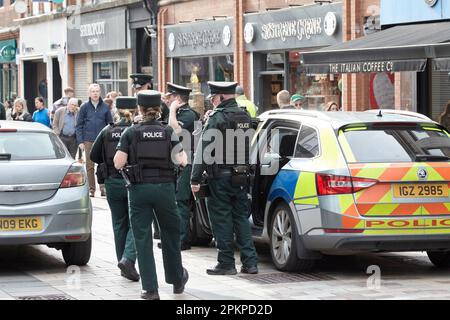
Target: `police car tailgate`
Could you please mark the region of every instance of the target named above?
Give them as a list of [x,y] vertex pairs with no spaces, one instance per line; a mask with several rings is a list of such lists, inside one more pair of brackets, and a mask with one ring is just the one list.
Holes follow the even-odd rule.
[[343,128],[339,133],[339,140],[345,154],[354,184],[367,184],[371,186],[354,193],[355,206],[359,215],[366,218],[366,228],[413,229],[430,229],[450,228],[450,196],[449,192],[450,172],[450,139],[447,132],[439,127],[431,124],[401,123],[389,123],[376,126],[367,124]]

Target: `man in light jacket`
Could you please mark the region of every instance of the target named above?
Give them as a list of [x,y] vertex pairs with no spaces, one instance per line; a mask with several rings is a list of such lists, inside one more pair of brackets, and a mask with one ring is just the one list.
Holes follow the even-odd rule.
[[78,113],[78,99],[74,98],[71,98],[68,103],[66,107],[62,107],[57,110],[54,116],[53,124],[53,128],[54,132],[58,135],[69,151],[72,157],[75,159],[78,147],[76,136],[76,128]]

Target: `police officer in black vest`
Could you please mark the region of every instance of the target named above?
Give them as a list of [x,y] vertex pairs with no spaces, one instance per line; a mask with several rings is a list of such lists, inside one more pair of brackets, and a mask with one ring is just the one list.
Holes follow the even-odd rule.
[[[251,134],[251,119],[248,113],[239,107],[234,97],[237,83],[221,82],[208,82],[211,92],[210,99],[215,108],[209,117],[203,131],[201,140],[198,146],[194,161],[191,178],[191,188],[194,193],[199,191],[203,172],[207,170],[210,195],[207,199],[207,205],[213,233],[216,240],[218,251],[218,264],[212,268],[206,270],[209,275],[233,275],[237,273],[235,266],[233,239],[235,234],[240,251],[242,266],[240,272],[254,274],[258,273],[256,251],[253,243],[249,220],[247,191],[251,174],[249,155],[250,140],[252,136],[245,137],[246,132]],[[219,131],[223,139],[210,138]],[[239,140],[233,136],[239,137],[240,134],[245,135]],[[207,149],[215,151],[211,156]],[[223,141],[221,146],[217,141]],[[210,143],[216,144],[211,148]]]
[[138,93],[138,106],[143,117],[143,121],[125,130],[120,140],[114,160],[115,168],[125,170],[127,178],[131,184],[128,189],[131,224],[135,240],[143,291],[141,295],[142,299],[155,300],[159,299],[155,262],[153,254],[153,243],[151,233],[151,226],[153,219],[153,210],[159,222],[161,231],[161,240],[166,283],[173,284],[173,292],[181,295],[188,279],[188,271],[182,267],[180,244],[180,219],[177,213],[175,198],[175,177],[174,165],[178,164],[184,167],[187,163],[187,158],[176,135],[171,127],[164,125],[156,119],[160,118],[161,106],[161,93],[151,90],[145,90]]
[[188,160],[189,164],[184,168],[179,177],[178,182],[178,187],[176,196],[178,212],[181,219],[181,251],[191,249],[190,238],[190,217],[191,213],[190,202],[191,197],[190,180],[194,150],[194,138],[192,134],[195,128],[195,122],[200,119],[200,115],[189,106],[189,95],[192,89],[171,83],[167,83],[167,94],[170,107],[169,124],[179,136],[184,149],[188,156]]
[[129,219],[128,200],[127,191],[123,178],[115,168],[113,161],[122,132],[132,124],[134,111],[137,105],[135,97],[125,97],[119,96],[116,101],[116,105],[120,118],[117,123],[109,125],[102,130],[94,142],[90,156],[92,161],[98,164],[97,171],[97,175],[98,183],[104,183],[107,191],[107,200],[111,211],[116,251],[117,258],[119,262],[118,266],[121,270],[121,275],[126,278],[133,281],[139,281],[139,275],[135,268],[136,254],[135,243]]

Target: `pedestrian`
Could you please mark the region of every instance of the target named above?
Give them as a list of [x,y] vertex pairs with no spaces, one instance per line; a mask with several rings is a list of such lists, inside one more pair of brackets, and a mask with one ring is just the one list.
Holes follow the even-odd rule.
[[17,98],[14,102],[14,106],[13,111],[11,115],[12,120],[19,121],[25,121],[29,122],[33,121],[31,116],[28,112],[26,101],[26,100],[21,98]]
[[6,110],[3,103],[0,102],[0,120],[6,120]]
[[113,124],[106,126],[97,137],[92,147],[90,158],[92,161],[98,164],[97,171],[97,177],[99,185],[104,183],[106,190],[106,196],[111,212],[116,254],[119,268],[122,276],[132,281],[139,281],[140,277],[135,268],[136,256],[135,242],[131,228],[129,214],[127,190],[125,186],[125,182],[119,172],[115,169],[113,160],[120,137],[125,129],[131,126],[133,122],[133,115],[136,105],[136,97],[118,97],[116,103],[118,110],[119,120]]
[[258,108],[255,104],[246,97],[244,91],[243,87],[237,85],[236,90],[236,101],[240,107],[244,109],[249,113],[252,118],[255,118],[257,114]]
[[32,118],[33,122],[37,122],[42,124],[50,128],[52,127],[51,123],[50,114],[49,110],[45,107],[44,97],[36,97],[35,100],[35,106],[36,110],[33,114]]
[[291,102],[290,100],[291,96],[288,90],[281,90],[277,95],[277,103],[280,109],[293,109],[295,108],[291,106]]
[[297,94],[293,94],[290,101],[292,107],[298,110],[303,110],[306,99],[303,95]]
[[[249,167],[249,139],[235,139],[236,135],[231,135],[232,141],[228,141],[230,134],[244,128],[251,128],[251,117],[239,107],[235,99],[235,89],[238,83],[232,82],[208,82],[211,91],[210,98],[215,108],[203,129],[202,137],[196,151],[191,178],[191,188],[194,193],[199,191],[203,173],[207,170],[210,195],[207,199],[207,205],[212,229],[218,249],[218,264],[212,268],[207,270],[208,275],[233,275],[237,273],[235,265],[234,252],[234,234],[240,249],[240,256],[242,264],[241,273],[258,274],[257,261],[257,256],[248,219],[248,200],[247,196]],[[222,134],[222,146],[216,144],[216,138],[214,139],[216,154],[210,155],[211,134],[219,130]],[[246,141],[242,145],[238,145],[238,141]],[[221,152],[216,152],[222,148]]]
[[165,277],[166,282],[173,285],[173,293],[178,294],[183,293],[185,285],[188,280],[188,272],[182,265],[180,246],[180,219],[177,213],[175,198],[175,185],[174,164],[183,166],[187,165],[187,157],[180,145],[179,139],[171,127],[166,126],[157,120],[161,111],[161,96],[159,92],[151,90],[140,91],[137,97],[138,106],[143,116],[142,122],[134,125],[124,131],[120,139],[114,161],[116,169],[123,169],[128,162],[129,166],[126,167],[132,183],[128,190],[130,216],[132,228],[136,246],[143,291],[140,297],[150,300],[159,300],[158,286],[151,233],[151,226],[154,212],[160,224],[162,249]]
[[78,114],[78,99],[72,97],[68,102],[67,106],[61,107],[57,110],[54,116],[53,125],[53,131],[59,136],[61,140],[67,148],[72,156],[75,160],[78,147],[76,136],[76,126]]
[[450,100],[449,100],[445,108],[444,112],[440,115],[439,119],[439,123],[443,126],[448,130],[450,130]]
[[59,108],[66,107],[68,104],[70,99],[73,98],[75,93],[73,88],[69,87],[66,87],[64,90],[64,96],[60,98],[60,99],[53,103],[51,110],[49,106],[49,108],[51,112],[51,118],[53,119],[56,112]]
[[189,95],[192,89],[171,83],[167,83],[167,101],[170,106],[169,123],[179,137],[183,147],[187,154],[188,160],[188,164],[183,170],[178,179],[176,197],[178,213],[181,220],[181,251],[191,249],[190,236],[190,221],[191,213],[190,202],[191,198],[190,179],[192,168],[191,164],[193,159],[194,145],[194,138],[192,134],[195,128],[195,122],[200,119],[200,115],[189,106]]
[[[108,105],[104,103],[101,97],[101,87],[97,84],[91,84],[88,89],[89,95],[89,100],[81,105],[77,121],[76,132],[77,143],[81,150],[85,152],[86,162],[86,168],[88,177],[90,192],[90,197],[95,197],[95,193],[96,189],[94,169],[95,165],[90,159],[90,154],[93,143],[100,132],[104,127],[113,121]],[[105,196],[105,191],[101,187],[101,195]]]
[[12,120],[12,117],[11,117],[13,109],[13,104],[10,100],[6,100],[4,104],[6,117],[6,120]]
[[325,111],[329,112],[332,111],[340,111],[340,109],[337,103],[333,101],[331,101],[327,103],[327,108],[326,106]]

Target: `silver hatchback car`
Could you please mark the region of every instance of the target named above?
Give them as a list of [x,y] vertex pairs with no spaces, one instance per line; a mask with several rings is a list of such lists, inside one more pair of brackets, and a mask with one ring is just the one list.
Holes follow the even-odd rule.
[[39,244],[44,244],[62,251],[63,257],[67,265],[84,265],[88,263],[91,253],[92,206],[89,196],[89,189],[86,182],[86,173],[83,165],[76,163],[58,137],[48,128],[40,124],[15,121],[0,121],[0,245]]

